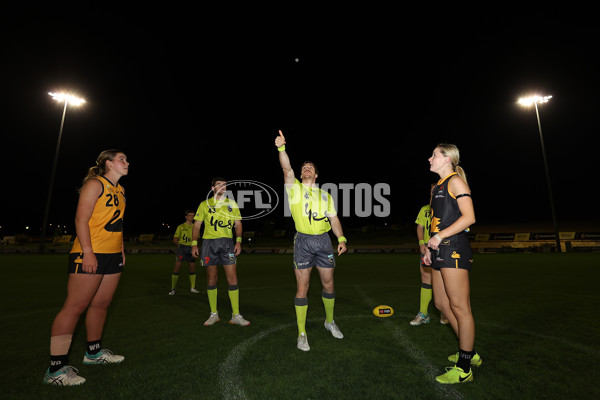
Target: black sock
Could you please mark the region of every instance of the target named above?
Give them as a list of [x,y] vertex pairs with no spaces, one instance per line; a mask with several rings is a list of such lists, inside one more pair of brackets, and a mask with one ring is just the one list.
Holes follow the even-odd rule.
[[87,344],[87,354],[90,355],[94,355],[98,353],[101,349],[101,340],[96,340],[94,341],[88,341]]
[[470,364],[472,358],[475,354],[475,350],[469,351],[465,351],[461,349],[459,349],[459,357],[456,366],[462,369],[465,373],[469,372],[471,367]]
[[66,365],[68,365],[69,358],[68,355],[64,355],[54,356],[50,355],[50,362],[49,373],[53,373],[57,371]]

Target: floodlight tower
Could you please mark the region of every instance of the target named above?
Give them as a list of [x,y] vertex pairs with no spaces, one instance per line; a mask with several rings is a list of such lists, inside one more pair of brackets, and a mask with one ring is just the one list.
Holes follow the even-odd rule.
[[78,106],[86,102],[85,100],[69,94],[61,93],[55,93],[49,92],[48,94],[55,100],[59,102],[64,102],[64,107],[60,126],[58,139],[51,175],[46,205],[43,222],[39,248],[39,252],[43,253],[45,249],[45,239],[52,193],[58,157],[62,134],[67,107],[69,104],[73,106]]
[[536,95],[534,96],[519,98],[518,102],[520,105],[527,106],[535,105],[538,126],[542,151],[546,177],[548,190],[551,209],[554,232],[555,232],[556,250],[557,252],[561,252],[560,238],[558,229],[555,209],[548,166],[546,153],[543,138],[541,125],[538,104],[547,103],[552,97],[551,95],[543,96]]

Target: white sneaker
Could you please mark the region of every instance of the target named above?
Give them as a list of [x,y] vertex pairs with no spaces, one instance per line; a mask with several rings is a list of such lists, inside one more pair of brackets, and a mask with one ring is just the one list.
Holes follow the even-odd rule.
[[71,366],[66,365],[54,373],[50,373],[48,368],[45,374],[43,381],[45,384],[61,386],[72,386],[79,385],[85,382],[86,379],[78,375],[78,370]]
[[214,324],[215,323],[220,321],[220,319],[218,313],[213,313],[211,312],[209,317],[204,323],[205,326],[209,326]]
[[197,288],[192,288],[191,287],[190,292],[195,293],[200,293],[199,290],[195,289]]
[[83,364],[112,364],[119,363],[123,361],[125,357],[121,355],[116,355],[111,351],[107,349],[101,349],[98,353],[94,355],[90,355],[86,352],[85,356],[84,354]]
[[306,334],[303,332],[298,336],[297,343],[297,348],[303,351],[308,351],[310,350],[310,346],[309,346]]
[[246,326],[250,325],[250,322],[245,319],[244,319],[242,315],[238,313],[239,314],[235,314],[229,322],[231,324],[233,324],[242,326]]
[[173,290],[170,290],[168,294],[171,295],[175,295],[176,292],[175,289],[171,289]]
[[418,326],[424,324],[426,324],[430,322],[430,318],[429,315],[425,315],[420,312],[415,316],[415,318],[414,319],[410,321],[410,325],[414,326]]
[[440,313],[440,323],[444,325],[450,324],[449,323],[449,321],[446,316],[442,313],[441,315]]
[[338,327],[335,323],[335,321],[330,322],[332,323],[327,323],[326,320],[324,324],[325,329],[326,329],[331,332],[332,336],[338,339],[343,339],[344,336]]

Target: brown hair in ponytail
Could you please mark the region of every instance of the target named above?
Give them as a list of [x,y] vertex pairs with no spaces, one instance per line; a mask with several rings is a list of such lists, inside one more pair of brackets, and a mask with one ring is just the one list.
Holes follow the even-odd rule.
[[106,161],[108,160],[112,161],[117,154],[123,152],[114,148],[109,150],[105,150],[101,152],[97,158],[95,166],[89,168],[88,172],[85,178],[83,179],[81,188],[88,181],[96,176],[100,176],[106,174]]

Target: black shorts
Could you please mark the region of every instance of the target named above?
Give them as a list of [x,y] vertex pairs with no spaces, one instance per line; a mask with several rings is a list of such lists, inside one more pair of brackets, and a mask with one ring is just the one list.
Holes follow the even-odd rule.
[[181,262],[185,261],[190,262],[195,262],[196,259],[193,257],[192,252],[192,247],[190,246],[183,245],[179,245],[176,251],[176,262]]
[[234,251],[234,241],[230,238],[220,238],[216,239],[202,239],[201,261],[203,266],[222,265],[232,265],[236,264],[236,257]]
[[294,269],[303,269],[310,268],[314,266],[325,268],[335,268],[335,260],[331,240],[328,233],[324,233],[319,235],[310,235],[297,232],[295,236],[294,243]]
[[431,250],[431,267],[436,270],[440,270],[442,268],[454,268],[470,270],[473,262],[473,255],[466,231],[442,240],[437,250]]
[[[121,273],[123,268],[123,258],[122,253],[117,253],[108,254],[100,253],[95,253],[98,264],[96,272],[97,275],[105,275]],[[78,274],[89,274],[82,270],[83,257],[83,253],[70,253],[68,264],[68,272]]]

